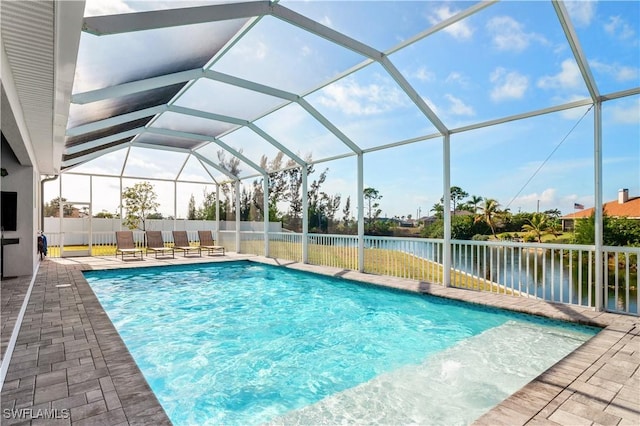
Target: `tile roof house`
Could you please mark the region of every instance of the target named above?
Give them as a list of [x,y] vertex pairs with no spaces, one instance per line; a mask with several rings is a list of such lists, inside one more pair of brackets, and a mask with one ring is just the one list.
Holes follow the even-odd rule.
[[[603,207],[605,214],[611,217],[623,217],[631,219],[640,220],[640,196],[629,198],[628,189],[620,189],[618,193],[618,199],[604,203]],[[574,229],[574,221],[577,219],[588,218],[594,213],[594,207],[586,209],[580,210],[570,214],[561,217],[563,231],[570,231]]]

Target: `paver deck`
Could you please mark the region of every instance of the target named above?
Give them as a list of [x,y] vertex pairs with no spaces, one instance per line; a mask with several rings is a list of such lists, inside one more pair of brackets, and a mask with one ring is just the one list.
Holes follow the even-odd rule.
[[[1,394],[2,425],[36,425],[40,424],[81,425],[171,424],[168,418],[82,274],[82,270],[162,265],[246,259],[386,286],[560,319],[605,327],[597,335],[476,421],[475,425],[577,424],[640,425],[640,318],[600,312],[587,308],[542,302],[538,300],[449,288],[426,283],[264,258],[231,254],[224,257],[157,259],[146,257],[144,261],[120,260],[110,257],[63,259],[46,259],[41,263],[13,351]],[[31,276],[2,281],[2,339],[3,355],[22,303],[17,301],[25,295]]]

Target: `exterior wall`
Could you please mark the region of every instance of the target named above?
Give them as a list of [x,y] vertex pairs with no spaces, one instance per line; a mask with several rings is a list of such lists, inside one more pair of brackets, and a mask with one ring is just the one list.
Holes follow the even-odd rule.
[[3,238],[19,238],[19,244],[4,245],[3,251],[4,259],[2,260],[4,277],[31,275],[35,271],[38,260],[36,249],[37,228],[38,218],[37,202],[39,195],[39,181],[37,172],[33,167],[20,165],[8,144],[2,143],[2,167],[7,170],[8,175],[1,178],[1,190],[17,192],[17,231],[4,231]]

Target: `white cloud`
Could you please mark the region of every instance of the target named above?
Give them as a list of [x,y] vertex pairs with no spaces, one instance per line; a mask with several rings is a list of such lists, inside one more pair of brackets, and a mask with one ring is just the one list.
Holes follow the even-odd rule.
[[325,15],[319,22],[323,25],[331,28],[333,25],[332,21],[331,21],[330,17]]
[[389,85],[371,84],[364,86],[360,84],[352,79],[345,79],[324,88],[319,99],[320,103],[328,107],[340,110],[346,114],[351,115],[374,115],[389,111],[405,104],[403,93],[396,87]]
[[243,61],[242,63],[250,62],[252,58],[256,60],[264,60],[267,56],[269,52],[268,46],[262,41],[256,41],[255,44],[245,43],[239,43],[234,46],[234,48],[229,51],[228,55],[232,55],[238,58]]
[[555,205],[557,204],[557,195],[556,197],[557,190],[554,188],[548,188],[539,193],[535,192],[530,194],[522,195],[514,199],[511,205],[528,204],[535,203],[536,205],[539,200],[542,210],[542,206]]
[[88,0],[85,4],[85,16],[97,16],[118,14],[135,12],[136,11],[123,1],[121,0],[100,1],[98,0]]
[[640,68],[636,67],[627,66],[616,63],[605,63],[595,60],[589,62],[593,69],[602,73],[607,74],[611,76],[616,80],[620,82],[632,81],[638,78],[640,74]]
[[515,71],[508,72],[507,70],[501,67],[497,67],[490,75],[490,80],[494,85],[490,96],[493,101],[500,101],[508,99],[519,99],[523,97],[528,87],[529,83],[529,78]]
[[[457,39],[469,39],[473,33],[473,29],[463,20],[448,26],[443,30]],[[438,8],[428,19],[431,24],[437,24],[453,16],[460,11],[456,10],[452,10],[446,5]]]
[[580,26],[584,27],[590,25],[595,15],[597,2],[595,1],[588,1],[582,0],[580,1],[576,1],[564,2],[565,6],[572,20],[576,26]]
[[474,116],[475,114],[473,107],[466,105],[462,100],[457,98],[450,94],[445,94],[445,97],[451,104],[449,111],[455,115],[459,115]]
[[306,45],[301,48],[301,55],[305,57],[310,55],[312,54],[312,50],[308,45],[307,47]]
[[426,82],[431,82],[435,80],[435,73],[434,73],[430,71],[424,66],[422,66],[413,74],[415,78],[416,78],[421,81]]
[[624,124],[631,124],[640,125],[640,99],[637,98],[632,101],[627,103],[627,105],[622,105],[618,104],[612,107],[611,108],[612,119],[615,123]]
[[470,80],[467,76],[460,72],[454,71],[455,72],[451,72],[446,78],[444,82],[452,84],[457,84],[461,87],[465,88],[469,86]]
[[544,76],[539,79],[537,85],[541,88],[545,89],[566,88],[574,88],[579,87],[582,81],[582,77],[579,69],[576,63],[571,59],[565,59],[561,65],[561,70],[558,74],[550,76]]
[[489,20],[487,24],[487,29],[492,35],[492,39],[495,46],[500,50],[509,50],[518,52],[526,49],[532,40],[536,40],[545,41],[544,37],[532,32],[530,33],[525,32],[522,24],[511,17],[507,16],[498,16]]
[[635,33],[633,29],[624,19],[619,16],[610,16],[608,22],[604,26],[605,31],[611,35],[621,40],[625,40],[634,37]]

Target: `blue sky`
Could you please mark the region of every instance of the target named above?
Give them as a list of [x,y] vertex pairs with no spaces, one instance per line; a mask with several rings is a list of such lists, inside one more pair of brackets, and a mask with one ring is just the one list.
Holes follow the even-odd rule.
[[[588,92],[550,1],[502,1],[400,50],[389,50],[476,2],[366,2],[311,2],[281,1],[283,5],[383,52],[449,130],[588,98]],[[211,69],[306,96],[306,100],[360,148],[367,149],[437,133],[434,126],[380,64],[373,63],[313,92],[337,74],[363,62],[364,57],[271,17],[265,17]],[[592,207],[594,187],[594,111],[587,106],[451,135],[451,184],[461,187],[471,195],[494,198],[513,212],[559,208],[564,214],[572,212],[574,201]],[[635,1],[583,1],[565,3],[600,93],[604,95],[640,86],[640,3]],[[380,190],[382,213],[392,216],[427,214],[443,193],[442,137],[364,154],[364,184]],[[640,95],[635,95],[603,103],[603,200],[615,199],[619,188],[628,188],[631,196],[640,196]],[[294,103],[254,122],[299,156],[311,155],[315,160],[348,153],[350,149]],[[241,99],[236,89],[211,81],[198,81],[197,92],[208,96],[183,95],[175,104],[253,120],[260,111],[281,103],[265,95]],[[165,153],[151,155],[141,148],[129,154],[128,172],[133,175],[173,178],[186,158]],[[324,191],[351,197],[355,209],[356,158],[350,157],[318,164],[316,170],[330,169]],[[257,163],[261,155],[275,156],[275,149],[248,129],[226,135],[221,139]],[[87,2],[87,15],[187,6],[194,2]],[[123,166],[124,150],[76,169],[109,174]],[[200,185],[186,185],[178,190],[178,215],[183,216],[190,192],[199,200],[202,190]],[[162,212],[173,213],[173,185],[158,184]],[[137,56],[129,38],[143,34],[121,36],[112,55]],[[200,181],[205,176],[200,165],[190,162],[181,176]],[[74,92],[107,84],[80,74]],[[84,34],[80,54],[105,42]],[[100,194],[118,193],[117,180],[104,180]],[[94,211],[113,210],[116,203],[94,198]],[[163,127],[181,126],[175,117],[164,117],[153,125]],[[162,30],[156,30],[148,39],[162,40]],[[249,166],[243,165],[243,177],[254,173]],[[202,151],[214,156],[217,148],[210,146]]]

